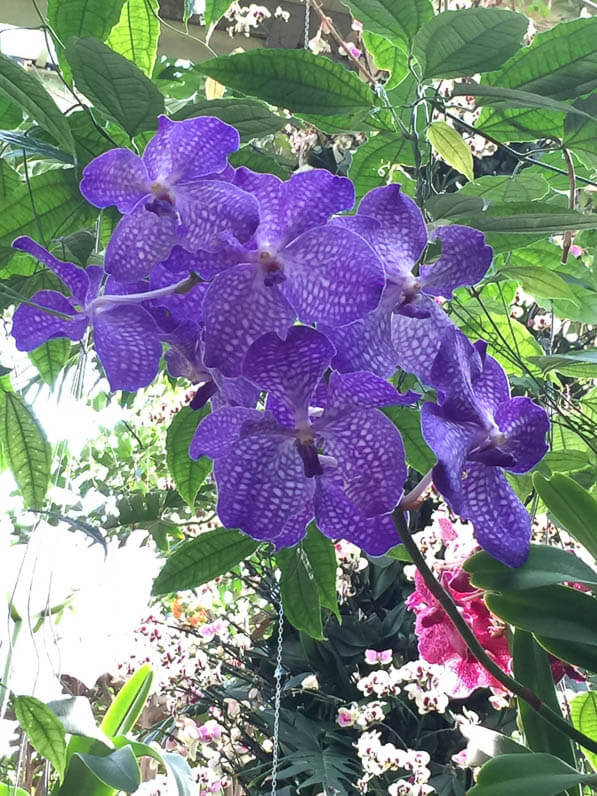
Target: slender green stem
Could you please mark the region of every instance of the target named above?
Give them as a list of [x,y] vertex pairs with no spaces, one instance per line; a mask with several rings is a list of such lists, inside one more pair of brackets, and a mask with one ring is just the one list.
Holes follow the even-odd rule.
[[438,601],[471,653],[488,672],[506,689],[525,701],[534,710],[551,725],[589,751],[597,754],[597,742],[575,729],[572,725],[543,703],[536,693],[509,675],[489,656],[459,612],[457,607],[449,595],[443,588],[432,572],[406,526],[401,509],[395,509],[394,520],[404,546],[410,555],[428,589]]
[[19,615],[12,608],[11,603],[11,617],[14,623],[13,632],[9,644],[2,676],[2,680],[0,684],[0,720],[4,718],[5,713],[10,693],[9,682],[12,665],[12,659],[13,653],[23,622]]

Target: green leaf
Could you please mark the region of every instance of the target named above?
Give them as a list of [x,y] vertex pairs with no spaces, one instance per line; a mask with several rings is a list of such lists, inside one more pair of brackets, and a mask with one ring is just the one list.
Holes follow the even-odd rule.
[[69,356],[71,348],[71,341],[65,338],[55,338],[48,341],[33,351],[28,354],[29,358],[38,370],[43,381],[51,387],[53,387]]
[[312,638],[319,640],[324,640],[319,593],[316,582],[305,554],[299,546],[293,548],[281,550],[276,556],[276,560],[281,571],[280,583],[281,597],[286,619],[296,628],[304,632]]
[[385,38],[395,45],[409,46],[411,41],[422,25],[433,18],[433,8],[429,0],[402,0],[398,3],[393,0],[342,0],[343,4],[349,8],[353,17],[357,19],[362,23],[364,31],[369,31]]
[[457,196],[475,196],[498,203],[513,202],[529,202],[544,198],[549,193],[549,186],[546,180],[540,174],[529,174],[525,171],[515,176],[511,175],[491,175],[475,178],[473,182],[468,182],[458,192]]
[[203,62],[195,67],[198,71],[239,92],[263,99],[270,103],[299,113],[329,115],[341,114],[373,109],[376,97],[364,82],[353,72],[323,56],[317,56],[305,50],[285,50],[272,48],[255,50],[216,58]]
[[592,119],[583,118],[571,110],[564,120],[564,130],[563,145],[578,152],[588,153],[593,156],[597,154],[597,94],[593,94],[586,98],[577,100],[574,104],[575,111],[583,111],[590,115]]
[[485,85],[517,89],[560,100],[575,98],[579,95],[588,93],[597,87],[597,51],[594,46],[597,35],[597,18],[589,18],[560,23],[549,30],[536,35],[531,45],[520,50],[498,71],[484,79]]
[[153,677],[153,673],[149,665],[145,664],[126,682],[108,709],[100,726],[100,730],[109,737],[124,735],[132,730],[142,711],[148,697]]
[[385,407],[382,411],[394,424],[400,432],[405,446],[407,464],[422,474],[427,473],[435,464],[437,460],[433,452],[422,437],[420,425],[420,411],[406,407],[392,406]]
[[527,108],[540,109],[578,116],[584,119],[594,120],[594,116],[584,111],[566,103],[536,94],[531,92],[505,88],[498,86],[480,85],[462,84],[454,87],[453,96],[476,96],[478,105],[489,105],[494,108],[503,110],[513,108]]
[[558,639],[535,633],[534,636],[536,640],[544,649],[555,657],[561,660],[592,672],[597,673],[597,647],[591,644],[586,644],[580,641],[574,642],[567,640]]
[[595,526],[595,517],[597,517],[597,500],[585,489],[570,477],[558,473],[548,480],[539,473],[534,473],[533,478],[533,484],[541,499],[560,526],[564,528],[597,560],[597,534]]
[[255,552],[260,544],[239,531],[220,528],[202,534],[177,546],[154,582],[152,592],[155,596],[197,587],[228,571]]
[[78,189],[78,181],[74,169],[52,169],[29,179],[29,188],[24,182],[10,192],[4,200],[0,200],[0,267],[10,259],[15,251],[11,248],[12,240],[22,235],[30,235],[46,242],[66,231],[85,225],[97,214],[97,210],[84,201]]
[[548,373],[554,370],[565,375],[571,375],[578,378],[597,378],[597,355],[595,351],[585,350],[575,352],[570,352],[566,354],[560,354],[549,356],[542,356],[532,357],[530,361],[539,366],[544,373]]
[[252,145],[246,145],[230,155],[228,160],[231,166],[235,167],[244,166],[256,172],[273,174],[282,180],[286,180],[290,175],[289,170],[280,164],[273,156],[259,150]]
[[524,290],[536,297],[549,299],[560,298],[565,298],[576,304],[576,298],[571,289],[561,276],[557,273],[538,266],[507,266],[499,269],[498,273],[502,275],[507,279],[512,279],[518,282]]
[[66,744],[64,727],[49,707],[34,697],[26,696],[17,696],[14,700],[14,708],[17,719],[34,749],[52,764],[62,781],[66,764]]
[[307,527],[307,533],[302,543],[303,549],[308,559],[318,591],[321,605],[332,611],[341,622],[337,600],[336,579],[337,563],[334,544],[318,530],[313,522]]
[[111,741],[98,729],[88,698],[81,696],[73,696],[51,701],[47,705],[61,722],[66,732],[70,734],[94,738],[109,746]]
[[226,12],[232,3],[232,0],[206,0],[205,5],[204,17],[205,21],[205,26],[208,32],[208,41],[213,29],[217,23]]
[[385,555],[390,558],[400,561],[405,562],[412,563],[412,557],[406,549],[403,544],[399,544],[389,550]]
[[0,391],[0,445],[3,449],[5,460],[13,475],[27,508],[42,509],[50,479],[51,463],[51,448],[42,429],[30,408],[17,393]]
[[23,113],[20,107],[14,102],[2,93],[0,93],[0,128],[4,130],[10,130],[19,126],[23,118]]
[[526,754],[500,755],[487,762],[480,770],[476,785],[467,792],[467,796],[540,796],[559,796],[563,792],[579,784],[597,784],[597,776],[582,774],[552,755],[541,753]]
[[429,125],[426,135],[436,153],[442,157],[450,166],[466,176],[470,180],[474,180],[472,151],[453,127],[442,121],[436,121]]
[[440,13],[424,25],[414,38],[413,52],[421,67],[423,79],[457,77],[495,70],[518,51],[528,26],[528,19],[518,13],[492,8],[472,8]]
[[24,151],[27,154],[32,154],[41,158],[48,158],[72,165],[75,161],[73,155],[43,141],[38,139],[34,134],[42,128],[36,127],[32,127],[31,134],[5,130],[0,130],[0,140],[12,146],[17,150],[20,156]]
[[[593,740],[597,741],[597,694],[594,690],[577,696],[570,702],[570,716],[573,726]],[[589,750],[583,749],[584,753],[594,770],[597,770],[597,755]]]
[[74,142],[66,118],[57,106],[40,81],[12,60],[0,53],[0,97],[4,96],[22,109],[58,142],[69,151],[74,153]]
[[182,120],[206,115],[216,117],[236,128],[240,135],[242,143],[255,138],[262,138],[278,131],[289,121],[273,113],[269,109],[266,104],[253,99],[243,98],[234,99],[219,99],[198,101],[187,104],[173,115],[173,120]]
[[364,31],[362,35],[365,46],[368,51],[373,57],[376,67],[388,71],[390,76],[384,85],[384,89],[388,91],[398,85],[408,72],[408,63],[407,54],[401,46],[396,46],[385,37],[372,32]]
[[552,546],[531,544],[527,561],[521,567],[511,568],[501,563],[484,551],[477,552],[463,564],[463,569],[470,574],[471,583],[477,588],[500,592],[518,591],[567,582],[577,582],[597,586],[597,573],[582,560],[572,553]]
[[575,589],[562,586],[546,586],[523,591],[502,593],[488,593],[485,598],[489,610],[507,622],[530,632],[572,642],[582,641],[593,646],[597,645],[597,600],[590,596]]
[[368,141],[358,147],[353,157],[349,170],[349,175],[355,186],[356,200],[359,201],[366,193],[374,188],[387,184],[391,180],[395,164],[412,165],[413,151],[411,142],[400,134],[379,133],[370,137]]
[[128,793],[134,793],[138,788],[141,782],[140,771],[133,750],[129,744],[102,757],[95,755],[80,753],[75,753],[72,758],[81,762],[97,779],[116,790]]
[[208,412],[207,406],[198,412],[187,406],[180,409],[173,418],[167,431],[166,438],[166,457],[168,469],[178,491],[189,507],[193,510],[198,490],[211,470],[212,463],[208,457],[204,456],[197,460],[190,459],[189,448],[198,424]]
[[163,760],[169,774],[174,780],[177,788],[176,796],[195,796],[195,791],[196,785],[193,771],[184,757],[179,754],[163,752],[162,755]]
[[573,450],[551,451],[544,457],[543,462],[550,469],[552,473],[558,473],[577,472],[591,465],[587,458],[586,452],[572,449]]
[[158,15],[159,8],[158,0],[126,0],[117,24],[112,28],[107,43],[113,50],[134,63],[146,76],[151,77],[156,58],[160,26]]
[[96,39],[90,38],[73,38],[67,43],[66,56],[72,69],[76,86],[94,105],[117,123],[131,136],[147,130],[155,130],[158,115],[164,112],[164,98],[157,88],[141,71],[137,66]]
[[597,217],[593,214],[585,214],[573,211],[565,211],[558,207],[544,203],[536,202],[536,212],[528,212],[531,206],[527,203],[519,203],[510,202],[502,204],[492,204],[486,212],[472,214],[466,217],[468,224],[488,233],[492,232],[496,233],[507,232],[511,234],[524,234],[531,233],[538,236],[542,236],[560,232],[567,229],[591,229],[597,227]]
[[[512,645],[513,667],[514,678],[532,690],[554,713],[563,718],[560,706],[557,698],[549,660],[545,652],[534,640],[530,633],[516,628]],[[550,753],[571,765],[575,765],[574,749],[569,738],[546,721],[524,700],[519,698],[517,702],[520,722],[524,733],[526,743],[533,751]]]
[[8,165],[6,161],[0,158],[0,201],[4,200],[13,191],[19,187],[21,183],[20,177],[17,171]]
[[2,783],[0,783],[0,796],[30,796],[28,792],[19,787]]

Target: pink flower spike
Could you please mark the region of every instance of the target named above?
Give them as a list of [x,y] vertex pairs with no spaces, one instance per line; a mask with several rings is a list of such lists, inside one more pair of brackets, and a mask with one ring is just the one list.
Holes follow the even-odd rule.
[[392,662],[393,657],[393,653],[391,649],[379,651],[370,649],[365,650],[365,662],[369,665],[373,665],[377,664],[386,665]]
[[337,716],[337,722],[340,727],[349,727],[353,725],[354,719],[350,710],[346,708],[339,708]]
[[345,42],[344,47],[346,50],[353,58],[358,59],[362,56],[362,50],[353,44],[349,42]]

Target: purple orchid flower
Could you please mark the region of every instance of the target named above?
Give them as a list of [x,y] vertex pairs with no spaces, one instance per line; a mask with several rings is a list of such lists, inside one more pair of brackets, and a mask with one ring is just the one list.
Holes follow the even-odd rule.
[[245,353],[251,344],[264,333],[270,331],[284,337],[298,316],[306,324],[323,321],[332,326],[350,323],[376,307],[384,285],[383,265],[367,242],[349,229],[329,226],[325,223],[332,213],[351,208],[354,202],[354,188],[349,180],[322,170],[296,173],[286,183],[271,175],[253,173],[244,167],[236,172],[235,184],[256,197],[259,206],[260,222],[251,241],[242,246],[231,240],[212,256],[202,255],[198,271],[204,278],[212,280],[204,301],[205,337],[205,361],[209,367],[217,367],[227,376],[239,375]]
[[[332,366],[342,371],[367,369],[385,377],[392,376],[397,366],[415,374],[425,384],[431,384],[430,374],[444,331],[454,325],[433,299],[439,295],[449,299],[457,287],[474,284],[481,280],[491,264],[492,250],[486,243],[482,233],[472,228],[456,225],[436,228],[429,239],[423,215],[415,203],[402,193],[398,183],[371,190],[361,201],[356,215],[337,218],[332,223],[350,229],[364,237],[379,255],[384,264],[387,281],[379,306],[362,319],[341,328],[324,330],[338,350]],[[423,254],[430,239],[441,242],[441,257],[432,265],[421,265],[417,277],[411,271]]]
[[277,547],[294,545],[301,539],[310,520],[314,517],[321,531],[331,538],[347,538],[372,555],[380,555],[399,542],[391,513],[401,496],[406,475],[404,450],[398,430],[376,407],[413,401],[412,394],[400,395],[388,382],[370,373],[331,374],[327,385],[321,380],[334,354],[334,348],[324,335],[310,327],[294,326],[283,341],[274,332],[263,335],[248,350],[243,369],[244,376],[269,393],[266,412],[240,407],[219,409],[201,421],[189,450],[193,460],[205,454],[214,459],[214,472],[218,490],[218,512],[224,525],[239,528],[254,538],[273,541]]
[[99,295],[105,271],[96,265],[83,270],[72,263],[60,260],[29,237],[20,237],[14,241],[13,247],[31,254],[55,273],[71,292],[70,299],[54,290],[41,290],[33,296],[30,304],[22,304],[15,310],[12,331],[18,350],[31,351],[52,338],[65,337],[75,341],[81,340],[89,326],[93,327],[94,344],[112,390],[134,391],[151,383],[157,375],[162,348],[159,336],[160,332],[146,304],[166,293],[181,289],[190,281],[187,275],[183,282],[158,291],[129,294],[125,287],[110,279],[106,283],[109,294]]
[[458,330],[448,330],[432,369],[432,378],[444,396],[441,404],[425,403],[422,409],[422,435],[439,459],[432,472],[434,484],[455,512],[472,522],[478,543],[498,560],[512,567],[522,566],[528,554],[531,531],[530,519],[527,511],[507,481],[503,469],[516,474],[525,473],[537,464],[549,449],[544,438],[549,429],[549,420],[545,411],[526,397],[510,397],[508,381],[505,373],[496,360],[486,354],[486,343],[479,341],[474,345]]
[[115,205],[124,216],[116,227],[106,251],[106,271],[125,283],[149,275],[155,264],[167,259],[173,247],[178,244],[189,251],[217,248],[221,234],[228,234],[243,242],[251,236],[258,222],[257,202],[254,197],[228,182],[232,172],[227,165],[227,156],[239,147],[239,135],[234,128],[213,117],[203,117],[175,122],[162,115],[158,120],[158,132],[146,146],[142,158],[125,148],[114,149],[99,156],[85,167],[80,188],[83,195],[91,204],[101,208]]

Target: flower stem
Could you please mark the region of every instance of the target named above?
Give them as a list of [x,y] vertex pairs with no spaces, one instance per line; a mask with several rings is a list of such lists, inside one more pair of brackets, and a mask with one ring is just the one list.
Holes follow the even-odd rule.
[[200,277],[191,271],[191,274],[178,282],[164,287],[149,291],[139,293],[114,295],[106,294],[93,299],[87,309],[90,315],[100,306],[114,304],[131,304],[169,296],[173,294],[181,294],[189,292],[194,286],[202,281]]
[[424,493],[432,483],[432,471],[430,470],[412,490],[404,496],[403,496],[398,505],[399,509],[402,511],[406,511],[414,508],[421,502],[421,498]]
[[406,526],[401,507],[394,510],[393,517],[402,542],[410,555],[428,589],[438,601],[471,653],[488,672],[506,689],[522,699],[548,723],[589,751],[597,754],[597,742],[575,728],[571,724],[542,702],[536,693],[509,675],[489,656],[459,612],[457,606],[435,577]]

